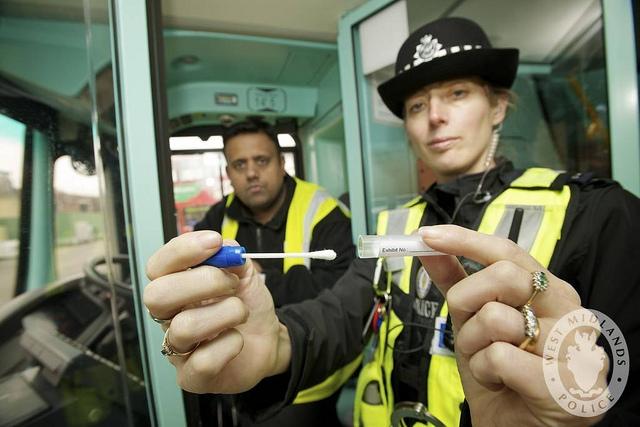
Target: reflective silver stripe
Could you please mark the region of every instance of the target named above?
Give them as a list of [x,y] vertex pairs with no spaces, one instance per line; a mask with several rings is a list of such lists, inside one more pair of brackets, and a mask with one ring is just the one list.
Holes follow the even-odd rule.
[[541,205],[506,205],[503,215],[495,231],[494,235],[501,237],[507,238],[513,221],[515,209],[519,208],[523,210],[523,216],[517,244],[529,253],[541,226],[545,211],[545,207]]
[[[324,201],[331,197],[329,195],[326,191],[321,190],[317,190],[310,202],[304,218],[303,228],[302,251],[306,252],[310,250],[310,245],[312,234],[311,226],[316,213]],[[304,265],[308,268],[310,268],[310,258],[304,258]]]
[[343,202],[338,199],[336,199],[336,201],[338,205],[345,215],[350,216],[350,210]]
[[[401,208],[388,211],[388,218],[386,232],[387,235],[404,235],[410,211],[410,208]],[[393,281],[398,284],[404,268],[404,257],[387,257],[385,260],[385,268],[387,272],[391,272],[393,275]]]

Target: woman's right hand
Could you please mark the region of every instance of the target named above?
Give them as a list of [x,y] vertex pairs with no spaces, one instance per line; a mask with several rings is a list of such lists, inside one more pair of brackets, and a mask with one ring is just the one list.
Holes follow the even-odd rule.
[[[557,332],[556,323],[569,312],[579,316],[589,312],[582,307],[579,295],[571,285],[550,273],[522,248],[509,240],[452,225],[439,225],[421,228],[420,232],[426,244],[437,251],[468,258],[486,267],[468,277],[456,256],[421,257],[421,261],[434,283],[446,298],[454,332],[456,360],[474,426],[538,426],[589,426],[601,421],[602,414],[588,418],[575,415],[557,403],[545,379],[544,365],[555,364],[561,375],[573,375],[568,372],[567,359],[543,357],[546,338]],[[530,305],[534,308],[538,331],[533,345],[520,348],[525,340],[525,320],[520,307],[532,301],[533,283],[533,272],[543,272],[548,284]],[[592,372],[593,361],[576,361],[576,368],[583,372]],[[597,381],[606,388],[607,369],[600,369]]]
[[[265,377],[285,372],[289,368],[291,350],[288,332],[276,317],[272,297],[249,259],[243,266],[225,269],[208,266],[196,266],[219,250],[222,244],[221,236],[213,231],[198,231],[178,236],[160,248],[147,262],[147,275],[151,281],[144,290],[144,303],[152,316],[158,319],[170,319],[162,325],[167,334],[167,339],[177,353],[186,353],[197,346],[194,351],[184,356],[169,356],[168,360],[176,367],[178,385],[185,390],[194,393],[238,393],[250,389]],[[224,244],[238,244],[232,241]]]

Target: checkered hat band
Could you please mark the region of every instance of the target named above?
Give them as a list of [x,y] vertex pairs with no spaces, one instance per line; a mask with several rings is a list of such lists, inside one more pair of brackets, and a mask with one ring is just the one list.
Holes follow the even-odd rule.
[[421,58],[413,59],[410,63],[406,64],[400,72],[406,71],[423,63],[432,61],[433,59],[443,57],[449,54],[454,54],[459,52],[472,50],[484,48],[480,45],[459,45],[457,46],[452,46],[448,48],[442,48],[429,58]]

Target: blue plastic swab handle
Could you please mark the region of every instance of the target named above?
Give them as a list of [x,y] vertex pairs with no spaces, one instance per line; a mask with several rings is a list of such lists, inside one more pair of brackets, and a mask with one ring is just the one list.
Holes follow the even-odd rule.
[[246,252],[244,247],[240,246],[223,246],[218,252],[209,258],[203,261],[201,265],[210,265],[219,268],[223,268],[243,265],[246,259],[241,256]]

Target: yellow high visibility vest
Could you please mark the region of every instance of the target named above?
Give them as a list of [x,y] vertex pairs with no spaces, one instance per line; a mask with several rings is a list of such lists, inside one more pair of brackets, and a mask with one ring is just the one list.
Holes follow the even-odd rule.
[[[566,185],[558,190],[548,189],[560,173],[542,168],[531,168],[526,171],[487,206],[478,229],[479,232],[507,237],[516,211],[521,215],[522,223],[517,243],[525,249],[544,266],[548,266],[560,236],[570,198],[570,189]],[[403,328],[401,320],[391,309],[379,329],[378,342],[372,360],[363,366],[359,377],[355,395],[354,426],[388,426],[395,403],[392,389],[393,353],[390,349]],[[427,377],[428,411],[447,426],[458,426],[460,419],[460,406],[464,399],[462,386],[454,357],[433,354],[431,358]],[[381,212],[378,221],[378,234],[399,234],[400,228],[408,235],[419,227],[427,203],[418,199],[408,203],[404,209]],[[412,258],[406,257],[400,274],[394,278],[397,284],[404,293],[409,293]],[[446,317],[448,310],[445,302],[439,315]],[[388,272],[387,280],[392,280],[392,273]],[[424,425],[417,422],[416,426]]]
[[[283,248],[284,252],[309,252],[314,227],[332,211],[336,206],[340,206],[346,216],[350,216],[349,210],[334,198],[329,195],[323,188],[315,184],[294,178],[296,184],[293,196],[288,210]],[[221,234],[224,239],[235,239],[238,231],[238,221],[229,217],[225,214],[222,224]],[[283,258],[283,272],[286,273],[293,265],[304,265],[309,268],[310,260],[306,258]],[[227,198],[226,207],[230,207],[235,195],[232,192]]]
[[[314,227],[332,211],[338,205],[345,215],[351,217],[348,208],[331,196],[322,188],[315,184],[295,178],[296,184],[294,192],[288,211],[283,248],[285,252],[306,252],[310,250],[310,245]],[[321,400],[333,394],[353,373],[359,364],[359,358],[349,364],[346,368],[328,378],[320,384],[299,392],[293,404],[306,403]],[[223,220],[221,234],[224,239],[235,239],[239,226],[238,221],[225,215]],[[305,265],[308,269],[311,261],[307,258],[284,258],[283,263],[283,272],[286,273],[293,265]],[[227,197],[226,206],[229,207],[235,195],[231,194]]]

